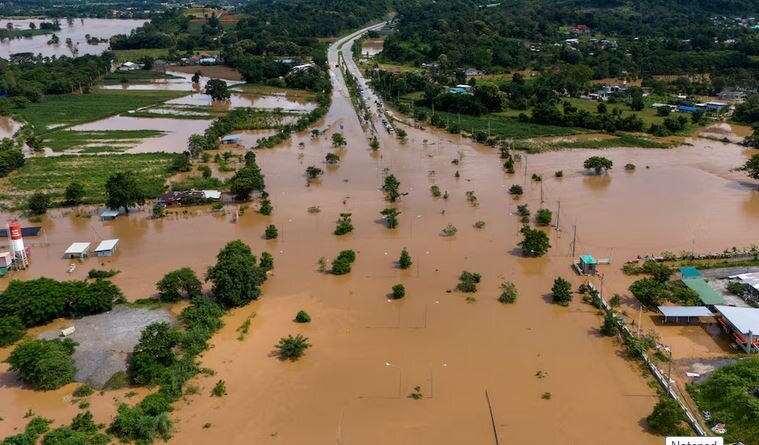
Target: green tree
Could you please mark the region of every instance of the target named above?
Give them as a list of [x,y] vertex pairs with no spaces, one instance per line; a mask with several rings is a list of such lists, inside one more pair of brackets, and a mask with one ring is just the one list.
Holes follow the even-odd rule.
[[177,361],[176,350],[182,338],[182,334],[166,322],[159,322],[148,325],[142,332],[139,340],[134,349],[128,368],[128,373],[134,383],[139,384],[152,385],[158,383],[172,365]]
[[296,314],[294,321],[298,323],[309,323],[311,322],[311,318],[309,314],[305,311],[301,310]]
[[397,284],[392,287],[392,298],[395,299],[400,299],[404,297],[406,293],[404,284]]
[[335,148],[339,148],[343,147],[347,145],[347,141],[343,135],[339,133],[334,133],[331,138],[332,142],[332,146]]
[[249,247],[241,241],[237,240],[228,243],[217,255],[217,264],[209,268],[206,280],[212,282],[212,294],[223,307],[235,307],[242,306],[259,297],[261,292],[260,285],[267,279],[264,271],[256,265],[256,258],[252,253]]
[[317,178],[323,174],[323,170],[317,167],[313,166],[310,166],[306,168],[306,176],[310,179],[315,179]]
[[509,281],[504,281],[500,284],[500,288],[502,292],[498,300],[502,303],[507,304],[511,304],[515,302],[517,298],[517,291],[516,287],[514,283]]
[[231,95],[226,82],[220,79],[210,79],[206,84],[204,90],[204,94],[210,95],[213,101],[225,101],[230,99]]
[[70,307],[71,312],[79,316],[96,314],[104,312],[110,311],[115,303],[124,301],[124,297],[120,289],[108,280],[98,279],[85,286],[87,288],[77,292],[72,292]]
[[664,436],[674,436],[687,435],[687,431],[682,425],[685,420],[685,417],[677,402],[671,399],[662,397],[655,406],[652,413],[645,419],[652,431]]
[[300,333],[295,336],[289,335],[280,339],[280,340],[275,346],[281,359],[295,361],[302,357],[307,349],[312,346],[308,342],[308,338],[301,335]]
[[30,196],[27,201],[27,206],[32,214],[39,215],[45,214],[51,203],[49,196],[44,193],[40,192],[36,192]]
[[378,150],[380,147],[380,143],[377,137],[378,136],[373,136],[373,137],[370,142],[370,148],[374,151]]
[[385,217],[387,226],[390,230],[398,226],[398,216],[401,212],[396,208],[386,208],[379,213]]
[[344,250],[339,253],[337,257],[333,261],[331,270],[334,275],[342,275],[350,273],[352,268],[352,263],[355,262],[356,256],[354,251],[350,250]]
[[510,187],[509,192],[511,195],[516,196],[521,196],[523,193],[523,187],[517,184],[515,184]]
[[278,231],[275,225],[268,225],[265,230],[264,234],[264,238],[268,240],[276,239],[278,236]]
[[273,269],[274,265],[274,258],[270,253],[263,251],[259,259],[259,268],[266,272]]
[[354,228],[351,217],[352,213],[341,213],[339,218],[335,229],[334,234],[340,236],[352,232]]
[[230,191],[234,194],[236,199],[241,200],[248,200],[252,191],[263,191],[265,187],[264,177],[261,173],[260,168],[253,162],[237,171],[230,181]]
[[66,204],[72,206],[76,205],[81,204],[83,199],[85,195],[85,189],[80,183],[76,182],[71,182],[66,188],[64,193],[64,197]]
[[413,263],[412,259],[405,246],[402,250],[399,260],[399,267],[404,270],[409,268]]
[[753,154],[750,159],[745,162],[739,169],[740,170],[745,172],[751,178],[755,180],[759,180],[759,154]]
[[402,128],[398,128],[396,132],[398,138],[401,142],[405,142],[407,138],[407,132]]
[[325,160],[327,164],[336,164],[340,162],[340,156],[334,153],[329,153],[325,156]]
[[551,290],[553,295],[553,300],[554,302],[563,306],[567,306],[571,302],[572,298],[571,283],[561,277],[557,277],[554,281],[554,283]]
[[106,194],[107,195],[106,204],[110,209],[117,210],[123,207],[125,209],[125,213],[129,214],[129,206],[144,205],[146,197],[144,192],[132,172],[119,172],[109,177],[105,184]]
[[391,202],[396,202],[402,195],[399,190],[400,183],[394,175],[387,175],[384,180],[384,184],[382,188],[386,195],[386,199]]
[[198,158],[203,151],[208,149],[207,144],[207,140],[205,136],[198,134],[193,134],[188,138],[187,149],[191,157],[194,159]]
[[536,222],[538,225],[545,226],[551,224],[552,218],[552,214],[551,210],[547,209],[539,209],[536,213]]
[[50,390],[59,388],[73,381],[75,370],[72,355],[77,344],[68,338],[62,341],[30,340],[22,342],[12,351],[7,360],[12,371],[16,372],[18,377],[24,382],[44,390]]
[[259,213],[263,215],[269,215],[273,212],[273,207],[270,200],[266,197],[264,197],[261,201],[259,209]]
[[654,279],[646,278],[633,282],[629,287],[629,289],[635,298],[643,305],[649,307],[655,307],[661,305],[665,299],[666,290],[666,286],[662,283]]
[[184,296],[189,300],[202,295],[202,284],[193,270],[187,267],[169,272],[156,284],[159,294],[160,300],[171,302],[178,301]]
[[597,175],[602,173],[605,170],[611,169],[613,165],[612,161],[604,157],[593,156],[585,160],[584,164],[584,168],[594,170]]
[[14,343],[22,338],[25,333],[24,325],[18,317],[14,315],[15,316],[8,316],[0,317],[0,348]]
[[604,336],[616,336],[620,328],[619,323],[611,312],[606,312],[604,318],[603,323],[600,329],[600,333]]
[[518,244],[525,256],[543,256],[551,247],[548,236],[547,234],[539,230],[530,228],[530,227],[526,225],[522,227],[523,240]]

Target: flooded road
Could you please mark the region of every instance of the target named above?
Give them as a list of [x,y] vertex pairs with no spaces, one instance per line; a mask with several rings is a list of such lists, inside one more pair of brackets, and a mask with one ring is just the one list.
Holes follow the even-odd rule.
[[[495,443],[486,389],[501,443],[660,444],[663,440],[646,432],[645,419],[656,402],[656,393],[612,340],[599,336],[600,320],[592,307],[576,299],[567,309],[551,304],[550,290],[554,277],[563,276],[577,286],[583,281],[571,271],[572,227],[577,226],[577,253],[613,258],[605,284],[610,292],[628,293],[629,278],[618,272],[624,260],[643,254],[686,250],[711,251],[753,243],[759,218],[759,191],[739,172],[730,172],[752,153],[747,148],[700,138],[683,147],[669,150],[619,149],[602,151],[616,166],[608,175],[590,176],[582,168],[583,161],[598,150],[570,150],[523,157],[514,176],[503,173],[497,151],[442,132],[407,128],[409,139],[404,145],[380,130],[381,150],[373,154],[359,125],[340,74],[333,67],[333,107],[318,127],[329,132],[314,140],[306,131],[278,148],[256,152],[274,208],[271,217],[249,210],[234,223],[231,205],[226,214],[210,214],[207,208],[178,209],[162,220],[149,220],[147,210],[106,222],[58,211],[43,219],[42,237],[25,240],[32,250],[32,267],[11,277],[21,279],[48,276],[59,279],[83,279],[90,268],[120,269],[114,280],[132,301],[155,293],[155,283],[167,272],[187,265],[202,275],[226,241],[242,238],[257,254],[264,250],[273,253],[276,266],[259,302],[233,312],[201,361],[217,375],[198,378],[200,393],[179,402],[172,416],[177,422],[173,444],[432,444]],[[26,409],[67,424],[74,412],[65,399],[74,385],[47,395],[19,387],[1,363],[0,398],[13,402],[0,404],[0,436],[22,425]],[[534,173],[543,174],[542,206],[556,210],[561,200],[560,231],[548,227],[552,248],[546,258],[522,258],[516,246],[521,239],[515,205],[527,203],[534,214],[541,205],[541,184],[528,179]],[[114,258],[88,258],[69,275],[62,254],[71,242],[120,238],[121,249]],[[400,225],[391,231],[382,224],[380,211],[389,206],[380,191],[385,169],[401,182]],[[298,333],[308,336],[313,346],[298,363],[284,363],[270,356],[279,337]],[[340,277],[318,272],[318,258],[333,259],[344,248],[358,252],[352,273]],[[452,290],[462,269],[483,274],[473,301]],[[324,166],[332,134],[342,122],[347,143],[338,166]],[[502,280],[515,282],[520,296],[514,305],[501,305],[497,300]],[[338,238],[332,234],[339,212],[352,212],[355,232]],[[93,406],[97,422],[107,422],[116,408],[109,392]],[[325,169],[324,177],[309,186],[303,173],[310,164]],[[405,246],[415,264],[403,272],[394,263]],[[404,300],[388,301],[390,288],[402,282],[407,290]],[[248,337],[239,342],[236,329],[255,312]],[[222,398],[210,397],[211,387],[222,378],[229,394]],[[513,183],[525,185],[525,195],[515,202],[506,191]],[[306,326],[291,321],[298,310],[306,310],[314,320]],[[262,236],[267,224],[276,224],[280,237],[266,242]],[[459,229],[454,237],[442,237],[439,232],[450,223]],[[450,198],[434,198],[428,189],[435,184]],[[474,207],[466,198],[466,192],[474,191],[480,204]],[[338,47],[330,49],[330,66],[335,67]],[[422,400],[407,397],[419,385]],[[622,169],[627,162],[638,166],[633,173]],[[486,222],[482,229],[472,227],[477,220]],[[552,177],[556,170],[563,170],[563,178]],[[306,211],[318,205],[320,213]]]
[[[53,34],[35,36],[18,39],[0,41],[0,57],[7,59],[13,54],[29,52],[36,56],[40,53],[43,57],[62,56],[82,56],[88,54],[100,54],[109,49],[109,42],[99,43],[95,45],[87,43],[86,35],[101,39],[108,39],[117,34],[128,34],[133,30],[143,25],[147,20],[115,19],[101,19],[89,18],[85,19],[74,19],[69,23],[63,18],[60,22],[61,30],[54,33],[61,39],[59,44],[47,45]],[[29,23],[39,24],[41,20],[26,20],[0,20],[3,26],[12,23],[15,29],[29,30]],[[72,47],[67,46],[66,41],[69,37],[72,41]],[[45,19],[49,23],[53,19]]]

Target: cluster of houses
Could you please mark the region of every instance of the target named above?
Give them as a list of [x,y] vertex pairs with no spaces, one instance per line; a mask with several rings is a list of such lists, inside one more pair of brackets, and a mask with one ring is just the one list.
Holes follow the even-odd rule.
[[311,62],[304,62],[300,60],[296,59],[276,59],[275,62],[289,66],[292,72],[305,71],[315,68],[315,63]]
[[691,113],[700,110],[710,112],[719,112],[728,107],[728,104],[723,102],[710,101],[710,102],[699,103],[692,105],[681,104],[677,105],[658,103],[651,104],[654,109],[659,108],[666,107],[673,111],[684,113]]
[[200,204],[219,201],[221,198],[221,192],[216,190],[187,190],[185,191],[175,191],[164,194],[156,203],[160,206],[189,205]]

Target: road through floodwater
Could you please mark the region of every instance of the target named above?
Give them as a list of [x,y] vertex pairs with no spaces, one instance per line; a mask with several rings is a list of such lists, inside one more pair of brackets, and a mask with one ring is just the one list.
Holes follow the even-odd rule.
[[[380,152],[373,153],[356,117],[341,73],[335,68],[339,46],[359,35],[354,33],[330,46],[329,58],[334,87],[332,107],[319,128],[328,132],[315,140],[305,131],[278,148],[256,152],[275,211],[268,217],[249,210],[235,222],[231,214],[209,214],[206,208],[181,210],[162,220],[150,220],[144,211],[106,223],[57,211],[43,220],[43,238],[27,241],[32,247],[33,267],[12,277],[19,279],[48,276],[60,279],[83,278],[91,267],[120,269],[114,280],[131,300],[153,294],[155,283],[167,272],[187,265],[202,274],[224,243],[241,238],[257,252],[273,252],[276,266],[259,302],[232,312],[200,361],[217,375],[198,378],[199,394],[180,401],[172,415],[177,421],[173,444],[495,444],[486,391],[492,403],[495,425],[502,443],[659,444],[663,439],[646,432],[645,419],[656,402],[656,393],[613,341],[598,334],[600,320],[592,307],[576,300],[567,308],[551,304],[550,288],[557,275],[581,283],[571,270],[571,227],[577,226],[577,252],[613,258],[605,284],[614,291],[620,263],[641,254],[696,248],[703,252],[751,244],[759,217],[759,193],[733,168],[746,160],[750,150],[731,144],[693,138],[692,145],[668,150],[616,149],[603,152],[617,166],[608,175],[587,176],[581,161],[599,151],[571,150],[526,156],[513,175],[504,174],[497,151],[439,131],[408,128],[409,142],[401,143],[380,129]],[[68,398],[75,385],[45,395],[19,386],[3,363],[0,367],[0,398],[1,436],[24,424],[23,413],[28,409],[66,424],[77,411]],[[545,258],[522,258],[516,246],[520,239],[516,205],[527,202],[534,213],[541,205],[541,185],[527,180],[534,173],[543,174],[543,207],[555,209],[561,200],[561,232],[547,227],[553,248]],[[88,259],[69,275],[61,253],[73,241],[94,241],[120,237],[122,250],[113,259]],[[406,195],[398,202],[400,226],[390,231],[382,224],[380,210],[389,207],[380,190],[386,169],[398,178]],[[298,333],[308,336],[313,346],[299,362],[281,362],[270,355],[279,337]],[[341,249],[355,249],[358,258],[350,275],[336,276],[317,272],[318,258],[333,259]],[[482,273],[483,279],[473,300],[452,290],[462,269]],[[323,165],[331,136],[343,124],[347,143],[338,166]],[[108,422],[120,393],[93,398],[92,408],[98,422]],[[499,304],[499,284],[504,280],[515,281],[520,296],[514,305]],[[340,238],[332,234],[339,212],[352,212],[355,231]],[[394,263],[405,246],[415,262],[410,270],[400,271]],[[309,186],[303,173],[310,164],[322,167],[326,175]],[[407,296],[398,302],[387,299],[392,285],[403,282]],[[525,196],[515,202],[506,192],[513,183],[526,185]],[[211,388],[218,379],[225,380],[228,396],[210,397]],[[267,224],[276,224],[281,237],[268,242],[261,237]],[[307,310],[314,322],[303,326],[292,321],[297,310]],[[236,329],[254,313],[248,336],[240,342]],[[459,229],[453,238],[439,235],[448,223]],[[431,197],[431,184],[448,193],[449,199]],[[407,397],[418,385],[423,396],[419,401]],[[479,205],[472,205],[464,194],[474,190]],[[639,166],[633,173],[620,168],[628,161]],[[555,170],[564,170],[564,178],[552,178]],[[306,212],[310,206],[319,206],[320,213]],[[479,220],[486,222],[482,229],[472,227]]]

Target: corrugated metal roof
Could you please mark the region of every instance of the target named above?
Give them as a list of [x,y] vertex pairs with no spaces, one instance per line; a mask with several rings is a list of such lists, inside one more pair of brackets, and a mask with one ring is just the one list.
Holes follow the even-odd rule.
[[705,280],[701,278],[691,278],[689,279],[683,279],[682,282],[688,287],[696,292],[699,296],[702,302],[706,305],[726,304],[724,298],[711,288]]
[[722,316],[739,331],[746,336],[750,332],[759,335],[759,309],[755,308],[751,308],[727,306],[715,306]]
[[111,239],[109,240],[104,240],[99,243],[95,250],[96,252],[113,250],[118,244],[119,243],[119,239]]
[[659,306],[658,309],[665,317],[703,317],[714,316],[714,314],[707,308],[703,306]]
[[81,254],[86,252],[89,248],[91,244],[92,243],[86,242],[74,242],[76,243],[72,243],[70,247],[65,251],[65,254]]
[[702,278],[702,274],[699,272],[697,268],[693,267],[680,267],[679,270],[681,274],[684,279],[695,278]]
[[597,264],[597,260],[591,255],[581,255],[580,258],[581,261],[586,264]]
[[749,273],[745,274],[740,274],[730,278],[737,278],[746,284],[759,291],[759,273]]

